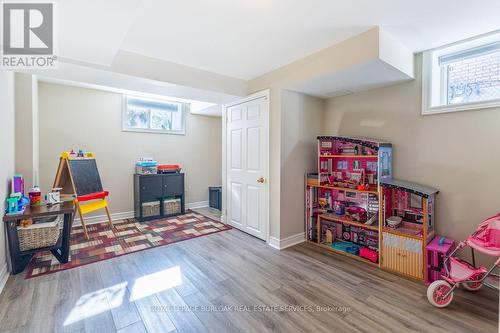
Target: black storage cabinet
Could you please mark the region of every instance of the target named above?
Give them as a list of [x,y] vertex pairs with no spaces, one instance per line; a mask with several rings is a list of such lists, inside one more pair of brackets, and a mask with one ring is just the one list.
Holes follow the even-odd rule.
[[[160,174],[144,175],[134,174],[134,206],[135,218],[140,221],[144,221],[183,214],[185,213],[184,177],[184,173],[174,173],[170,174]],[[177,214],[166,215],[164,209],[164,203],[166,199],[180,199],[180,212]],[[143,204],[149,207],[154,207],[150,211],[155,213],[144,214]]]
[[209,187],[209,206],[216,209],[221,210],[222,206],[222,188],[223,187],[220,186],[216,187]]

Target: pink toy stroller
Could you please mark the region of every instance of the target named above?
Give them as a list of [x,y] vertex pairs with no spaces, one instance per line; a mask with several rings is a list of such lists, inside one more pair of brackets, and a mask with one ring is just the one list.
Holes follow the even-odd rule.
[[[442,280],[437,280],[430,284],[427,290],[427,297],[430,303],[437,307],[445,307],[449,305],[453,298],[453,290],[461,285],[465,289],[469,291],[478,291],[483,285],[498,290],[499,288],[499,275],[492,272],[500,263],[500,213],[481,223],[476,231],[464,241],[460,242],[451,254],[444,259],[445,275],[442,275]],[[474,250],[496,258],[495,262],[489,270],[484,267],[476,268]],[[467,246],[471,247],[472,260],[472,264],[452,256],[457,252],[457,251]]]

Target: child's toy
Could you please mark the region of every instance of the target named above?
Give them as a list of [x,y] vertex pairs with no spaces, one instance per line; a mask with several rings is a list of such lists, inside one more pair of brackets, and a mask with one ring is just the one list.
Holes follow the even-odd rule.
[[[403,275],[423,281],[427,280],[427,270],[425,264],[425,258],[426,254],[425,247],[429,239],[434,238],[435,204],[435,197],[439,190],[409,182],[392,179],[386,179],[381,182],[382,191],[382,204],[383,210],[382,219],[383,223],[382,230],[382,236],[381,267],[385,269],[399,273]],[[401,222],[397,223],[400,217]]]
[[30,205],[33,206],[39,206],[42,204],[41,191],[39,187],[38,186],[34,186],[29,192]]
[[352,243],[346,242],[337,241],[332,243],[331,247],[336,250],[346,252],[346,249],[352,245]]
[[402,218],[398,216],[392,216],[388,218],[387,217],[386,221],[389,227],[396,228],[401,224],[402,220]]
[[360,184],[362,185],[358,185],[357,189],[361,191],[368,191],[370,189],[370,185],[368,184]]
[[25,228],[33,224],[33,220],[31,219],[23,219],[22,221],[21,219],[19,226],[23,228]]
[[325,243],[329,244],[333,243],[334,237],[336,232],[335,228],[335,224],[331,223],[326,223],[321,225],[322,233],[321,231],[322,237],[322,241]]
[[363,247],[360,249],[359,256],[367,259],[375,263],[378,261],[378,252],[375,251],[367,248],[365,247]]
[[337,241],[332,243],[331,247],[336,250],[352,254],[358,255],[361,247],[351,242]]
[[343,202],[339,201],[334,201],[334,208],[333,206],[334,213],[340,216],[344,215],[345,213],[345,204]]
[[12,181],[12,193],[21,193],[24,197],[25,192],[24,191],[24,180],[22,175],[20,174],[15,174]]
[[352,219],[352,220],[360,222],[366,222],[367,220],[367,212],[364,208],[355,206],[351,206],[351,207],[346,208],[346,215]]
[[175,173],[179,173],[181,170],[182,169],[180,164],[159,164],[157,168],[159,174]]
[[[461,285],[467,290],[472,291],[477,291],[484,285],[498,291],[499,287],[500,276],[492,272],[500,263],[500,213],[481,223],[476,231],[464,241],[460,242],[456,248],[444,260],[443,265],[446,273],[442,275],[442,280],[437,280],[430,284],[427,290],[427,297],[430,303],[437,307],[446,307],[452,302],[454,289]],[[484,267],[476,267],[475,262],[474,250],[496,258],[495,262],[489,270]],[[453,256],[457,251],[467,246],[471,247],[472,260],[472,264],[457,258]]]
[[318,201],[318,203],[321,209],[326,209],[328,203],[326,198],[319,198]]
[[48,205],[52,205],[56,204],[61,203],[60,194],[60,188],[55,188],[57,189],[53,189],[52,192],[47,193],[45,196],[45,203]]
[[79,213],[85,236],[89,240],[87,229],[84,222],[83,215],[100,209],[104,209],[106,213],[110,227],[113,227],[112,221],[108,207],[107,199],[109,192],[103,190],[102,184],[95,159],[94,154],[90,152],[76,155],[73,151],[65,152],[61,153],[60,161],[53,187],[61,189],[61,197],[69,196],[74,198],[75,206],[75,214],[72,215],[74,219],[77,210]]
[[450,239],[443,237],[436,236],[427,244],[426,249],[426,260],[427,278],[425,282],[428,284],[439,279],[442,274],[445,274],[444,263],[445,257],[449,256],[454,247],[454,241]]
[[19,213],[19,209],[18,204],[20,198],[15,196],[11,196],[7,198],[7,214],[12,215],[17,214]]
[[347,248],[346,247],[346,252],[354,255],[359,255],[360,249],[358,246],[351,246]]

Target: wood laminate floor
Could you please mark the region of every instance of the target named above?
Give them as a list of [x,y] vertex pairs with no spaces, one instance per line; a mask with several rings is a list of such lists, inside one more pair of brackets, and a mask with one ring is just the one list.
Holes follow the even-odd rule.
[[10,278],[0,297],[0,332],[100,332],[121,332],[341,332],[498,332],[498,294],[487,289],[472,294],[459,289],[450,308],[436,309],[425,300],[426,286],[334,254],[326,253],[310,245],[303,244],[281,251],[274,250],[261,241],[236,230],[232,230],[136,253],[25,281],[22,274]]

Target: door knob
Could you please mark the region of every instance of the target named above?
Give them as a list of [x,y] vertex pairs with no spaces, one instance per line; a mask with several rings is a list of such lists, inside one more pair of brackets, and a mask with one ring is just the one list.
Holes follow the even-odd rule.
[[260,176],[257,180],[258,183],[264,183],[264,181],[265,181],[263,176]]

